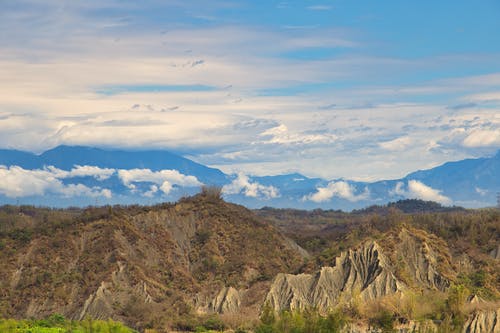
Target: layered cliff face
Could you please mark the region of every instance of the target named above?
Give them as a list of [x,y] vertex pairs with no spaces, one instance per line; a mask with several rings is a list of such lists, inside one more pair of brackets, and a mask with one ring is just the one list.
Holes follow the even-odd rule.
[[404,289],[403,285],[397,280],[391,270],[387,259],[376,242],[369,242],[357,249],[344,252],[337,258],[333,267],[324,267],[315,274],[302,274],[298,275],[284,274],[278,274],[270,288],[266,300],[276,311],[291,310],[299,310],[309,308],[316,308],[322,312],[326,312],[336,306],[340,299],[347,302],[353,297],[360,297],[363,301],[395,293]]
[[490,255],[490,256],[495,259],[500,260],[500,244],[488,254]]
[[356,249],[343,252],[335,261],[331,267],[323,267],[314,274],[278,274],[271,285],[266,301],[277,311],[316,308],[323,312],[333,308],[341,302],[349,302],[354,296],[364,301],[372,300],[399,292],[403,292],[410,287],[444,291],[449,287],[450,281],[442,271],[451,272],[451,258],[445,246],[438,249],[435,243],[440,240],[433,239],[427,234],[420,231],[403,228],[386,234],[383,241],[384,246],[380,246],[377,241],[368,241]]
[[209,306],[209,310],[215,313],[219,313],[223,314],[228,313],[237,313],[240,309],[242,301],[242,292],[239,291],[232,287],[224,287],[210,303]]
[[463,333],[496,333],[500,332],[500,307],[499,309],[493,310],[480,311],[475,313],[468,319],[463,328]]
[[422,287],[441,291],[445,291],[450,285],[450,280],[455,274],[452,265],[452,258],[446,243],[432,235],[420,230],[403,228],[398,231],[391,232],[387,235],[385,244],[390,243],[395,244],[392,246],[387,246],[386,251],[390,257],[397,275],[408,285],[422,288]]

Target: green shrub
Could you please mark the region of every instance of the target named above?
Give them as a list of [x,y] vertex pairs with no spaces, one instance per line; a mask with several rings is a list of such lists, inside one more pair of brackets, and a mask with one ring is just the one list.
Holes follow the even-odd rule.
[[91,318],[87,318],[83,321],[69,321],[59,314],[54,314],[44,319],[38,320],[26,320],[0,319],[0,332],[5,333],[63,333],[67,332],[78,333],[135,333],[137,332],[118,322],[115,322],[111,320],[106,321],[98,320],[92,320]]
[[203,325],[203,327],[207,328],[208,330],[212,330],[221,331],[225,329],[225,326],[221,319],[216,315],[213,315],[204,320]]
[[383,333],[388,332],[393,332],[394,330],[394,321],[393,314],[385,309],[377,313],[375,317],[371,318],[370,319],[370,324],[381,329]]
[[258,333],[336,333],[341,332],[346,323],[346,318],[340,311],[332,312],[325,316],[321,315],[315,310],[293,311],[295,312],[284,311],[278,316],[275,315],[270,306],[266,304],[263,309],[261,316],[261,323],[256,327],[255,332]]

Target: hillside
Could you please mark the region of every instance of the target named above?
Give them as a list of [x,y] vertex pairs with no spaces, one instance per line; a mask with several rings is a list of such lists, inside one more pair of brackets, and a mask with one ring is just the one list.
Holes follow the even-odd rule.
[[[344,326],[344,332],[368,332],[368,326],[409,328],[453,332],[468,328],[467,332],[484,333],[496,332],[500,293],[500,267],[497,254],[500,243],[500,212],[493,210],[442,210],[437,204],[417,202],[398,203],[351,213],[318,210],[308,211],[268,208],[254,211],[223,201],[217,188],[205,188],[199,195],[181,199],[176,203],[151,206],[109,206],[58,210],[25,206],[3,206],[0,210],[0,259],[4,264],[0,269],[0,317],[43,318],[58,313],[69,319],[114,319],[140,330],[147,328],[193,331],[200,326],[219,329],[223,327],[252,329],[258,332],[282,332],[287,316],[303,316],[301,323]],[[419,213],[404,213],[408,207],[419,207]],[[308,332],[303,326],[298,332]]]
[[247,291],[247,302],[241,306],[255,312],[260,304],[255,304],[262,293],[266,282],[279,272],[294,272],[303,261],[297,249],[273,227],[260,221],[249,211],[242,207],[226,203],[217,197],[205,193],[176,203],[147,208],[137,207],[93,208],[75,211],[61,211],[23,207],[4,207],[1,211],[1,243],[0,259],[3,264],[0,273],[0,313],[4,316],[13,316],[18,318],[43,317],[56,312],[73,319],[82,319],[88,316],[98,319],[111,318],[125,322],[134,327],[157,326],[188,326],[196,315],[210,310],[218,293],[226,287],[232,287]]
[[[258,215],[276,226],[308,251],[314,259],[303,266],[299,274],[279,274],[274,280],[266,299],[273,308],[294,312],[314,308],[325,314],[338,311],[358,322],[350,331],[369,332],[368,328],[358,318],[367,318],[370,323],[378,322],[386,314],[390,322],[396,318],[402,323],[412,324],[387,325],[405,330],[422,330],[429,332],[499,332],[498,316],[500,295],[500,267],[497,254],[500,241],[500,210],[464,210],[460,208],[443,211],[436,203],[405,202],[349,213],[317,210],[311,211],[266,208],[256,211]],[[409,206],[424,208],[417,213],[405,213],[397,207],[407,210]],[[425,320],[442,323],[438,326]]]

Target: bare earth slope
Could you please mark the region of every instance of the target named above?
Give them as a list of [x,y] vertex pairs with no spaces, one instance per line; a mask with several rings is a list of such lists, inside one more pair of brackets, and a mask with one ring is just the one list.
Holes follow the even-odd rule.
[[[69,318],[80,319],[88,315],[97,318],[111,318],[124,321],[136,327],[164,321],[168,324],[201,311],[234,309],[237,289],[244,290],[248,295],[245,306],[258,308],[265,289],[265,282],[280,272],[293,272],[302,262],[302,256],[294,246],[273,227],[258,220],[252,212],[242,207],[226,203],[215,197],[199,195],[172,205],[164,205],[149,209],[110,209],[99,216],[84,218],[85,212],[71,223],[56,224],[49,221],[38,223],[20,211],[28,226],[20,230],[3,224],[0,276],[0,314],[19,318],[42,317],[52,313],[61,313]],[[225,294],[217,296],[226,287]]]

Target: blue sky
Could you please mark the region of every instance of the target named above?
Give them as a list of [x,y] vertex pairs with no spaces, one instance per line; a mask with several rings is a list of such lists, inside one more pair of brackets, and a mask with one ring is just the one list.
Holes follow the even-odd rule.
[[413,170],[432,167],[445,161],[494,154],[500,147],[500,4],[496,1],[217,1],[49,1],[30,0],[26,1],[0,1],[0,138],[3,148],[14,148],[39,152],[60,144],[72,144],[141,149],[167,149],[227,171],[261,175],[298,172],[313,176],[370,180],[400,177]]

